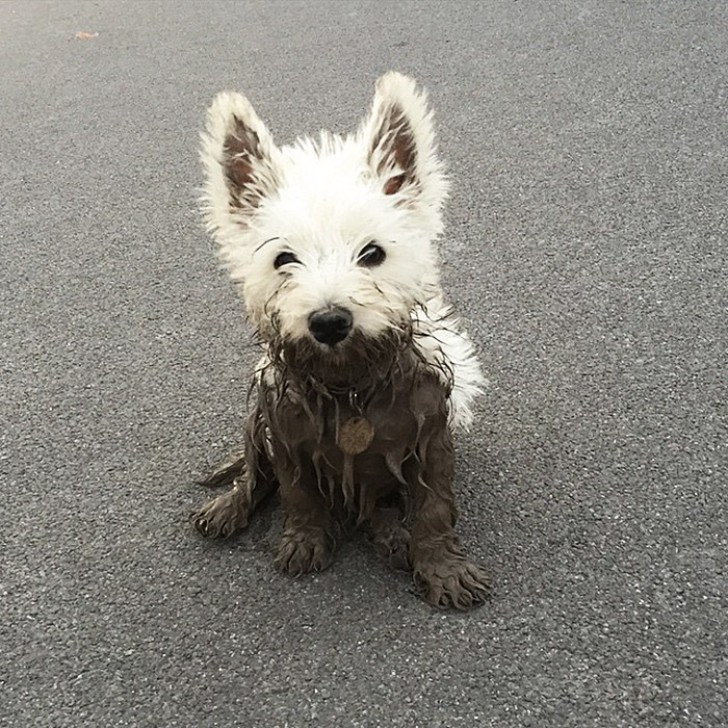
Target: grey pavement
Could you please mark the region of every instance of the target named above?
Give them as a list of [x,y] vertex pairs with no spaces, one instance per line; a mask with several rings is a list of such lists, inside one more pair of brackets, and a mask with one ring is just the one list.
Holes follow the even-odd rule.
[[[728,4],[721,2],[364,2],[152,2],[0,0],[0,504],[0,725],[11,727],[399,727],[588,728],[728,725],[728,375],[728,249]],[[470,434],[459,439],[457,484],[463,540],[495,576],[493,601],[467,616],[433,611],[414,597],[407,577],[389,572],[360,540],[347,544],[330,572],[293,581],[274,573],[270,558],[281,515],[270,506],[241,538],[222,544],[200,540],[185,522],[189,510],[209,495],[192,481],[239,439],[254,345],[231,286],[219,270],[197,212],[198,136],[208,99],[223,87],[245,90],[281,142],[321,128],[353,129],[370,101],[374,79],[390,67],[412,74],[430,89],[453,189],[443,247],[444,283],[473,335],[492,383]]]

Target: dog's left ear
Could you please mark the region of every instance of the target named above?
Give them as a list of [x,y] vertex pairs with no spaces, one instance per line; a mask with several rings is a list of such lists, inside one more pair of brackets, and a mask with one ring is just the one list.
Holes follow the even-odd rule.
[[395,72],[391,72],[378,79],[371,113],[359,131],[366,147],[368,165],[385,195],[397,195],[403,204],[419,204],[433,206],[438,210],[446,195],[446,183],[441,163],[437,158],[434,137],[432,113],[428,106],[425,92],[419,90],[411,78]]

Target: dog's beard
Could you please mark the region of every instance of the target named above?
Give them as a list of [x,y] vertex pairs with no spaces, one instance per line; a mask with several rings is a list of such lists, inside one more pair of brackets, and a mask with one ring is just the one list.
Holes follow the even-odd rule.
[[319,385],[329,390],[367,389],[387,381],[397,367],[401,365],[412,345],[412,332],[410,326],[400,329],[391,329],[375,337],[369,336],[355,330],[343,341],[332,347],[318,343],[310,337],[291,339],[278,338],[269,342],[269,355],[274,366],[285,372],[288,378]]

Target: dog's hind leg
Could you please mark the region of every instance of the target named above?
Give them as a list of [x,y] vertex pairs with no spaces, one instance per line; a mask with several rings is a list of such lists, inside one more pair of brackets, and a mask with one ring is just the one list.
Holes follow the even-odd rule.
[[204,536],[212,538],[228,537],[247,526],[250,518],[260,503],[277,488],[278,484],[274,476],[267,450],[265,429],[257,407],[249,417],[244,451],[235,451],[222,462],[202,484],[215,487],[232,484],[232,489],[208,502],[192,514],[191,519],[196,529]]
[[233,485],[235,479],[243,475],[245,471],[245,447],[239,447],[229,453],[213,470],[210,474],[203,479],[199,481],[199,484],[210,488],[229,486]]
[[214,498],[192,514],[191,519],[196,529],[205,537],[214,538],[231,536],[248,525],[251,516],[255,509],[270,491],[264,491],[260,484],[246,474],[235,479],[233,488],[227,492]]
[[410,533],[403,523],[401,509],[393,505],[377,505],[371,515],[364,524],[364,528],[378,553],[385,558],[392,568],[408,571],[412,568],[409,555]]

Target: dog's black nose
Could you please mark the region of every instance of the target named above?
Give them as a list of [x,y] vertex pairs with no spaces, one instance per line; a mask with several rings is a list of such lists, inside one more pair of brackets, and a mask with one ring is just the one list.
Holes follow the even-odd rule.
[[346,338],[352,329],[353,318],[351,312],[343,308],[336,307],[322,311],[316,312],[311,315],[308,322],[310,332],[317,341],[332,346]]

